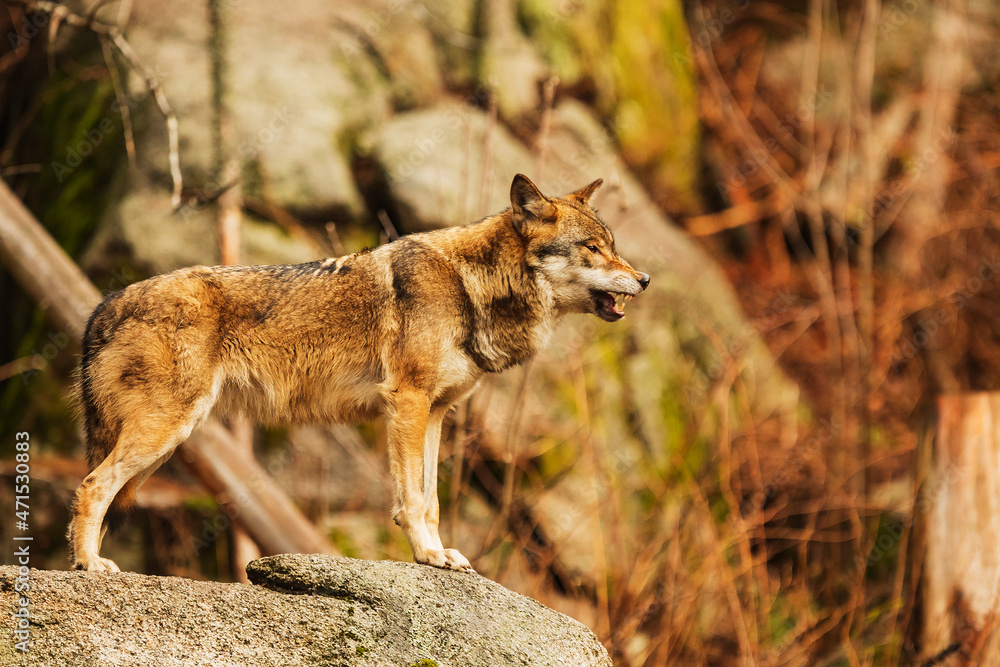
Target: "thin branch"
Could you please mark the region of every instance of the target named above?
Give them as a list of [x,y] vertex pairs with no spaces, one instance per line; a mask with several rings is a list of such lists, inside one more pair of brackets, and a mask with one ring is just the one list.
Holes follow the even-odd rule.
[[179,139],[178,124],[176,116],[156,78],[154,73],[145,66],[129,44],[117,29],[114,29],[109,36],[122,54],[143,77],[147,87],[153,94],[161,111],[165,117],[168,133],[170,171],[173,184],[173,189],[171,201],[174,210],[179,209],[182,203],[181,196],[183,184],[179,158]]
[[17,28],[17,18],[24,19],[24,13],[19,17],[15,17],[14,13],[8,4],[4,4],[4,7],[7,11],[13,31],[8,33],[7,38],[13,49],[0,56],[0,74],[4,74],[25,58],[29,49],[30,40],[22,36],[19,28]]
[[6,178],[7,177],[21,174],[32,173],[40,173],[44,167],[40,164],[36,163],[30,163],[32,164],[14,165],[7,167],[0,167],[0,177]]
[[62,21],[68,12],[67,8],[63,6],[59,6],[51,14],[48,29],[48,33],[47,56],[49,73],[52,74],[55,70],[55,45],[59,27]]
[[[165,116],[168,135],[169,153],[169,164],[173,187],[171,199],[172,207],[176,210],[180,208],[182,201],[181,197],[183,185],[179,156],[179,136],[177,118],[155,75],[142,61],[122,34],[119,27],[102,23],[70,12],[63,6],[47,0],[25,3],[26,10],[46,12],[55,19],[72,26],[87,29],[110,40],[127,61],[132,69],[140,74],[144,80],[147,88],[153,95],[161,112]],[[52,34],[49,40],[54,41],[56,35]]]
[[331,221],[326,223],[325,227],[327,234],[328,240],[335,256],[344,256],[347,254],[346,250],[335,223]]
[[475,216],[481,215],[489,205],[489,194],[492,181],[494,161],[493,151],[498,115],[498,105],[496,95],[491,92],[489,96],[489,117],[483,141],[482,160],[482,169],[478,207]]
[[137,170],[137,162],[132,121],[130,109],[120,75],[111,50],[111,45],[106,36],[99,36],[103,54],[113,86],[122,119],[127,154],[130,166],[133,170]]
[[543,105],[540,126],[535,147],[536,155],[536,160],[534,168],[534,176],[541,178],[549,148],[549,138],[551,127],[551,118],[554,105],[555,93],[559,83],[559,76],[552,75],[545,83],[543,89]]
[[384,209],[379,209],[377,213],[377,217],[385,232],[389,242],[395,241],[400,237],[396,229],[388,215]]
[[40,354],[30,354],[30,355],[16,359],[10,362],[0,365],[0,382],[7,380],[20,374],[38,367],[46,363],[45,357]]

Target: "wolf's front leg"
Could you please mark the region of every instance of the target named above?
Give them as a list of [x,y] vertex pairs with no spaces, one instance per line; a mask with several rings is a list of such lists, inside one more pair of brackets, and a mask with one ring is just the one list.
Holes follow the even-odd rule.
[[[442,548],[436,529],[432,532],[427,523],[427,505],[424,491],[425,465],[436,465],[438,461],[425,462],[424,457],[430,419],[430,400],[425,391],[413,388],[401,387],[390,393],[391,409],[389,419],[389,445],[390,467],[394,482],[395,494],[394,518],[404,531],[417,562],[449,569],[473,571],[469,562],[458,550]],[[440,425],[438,421],[436,431],[440,434]]]
[[423,455],[423,479],[424,513],[425,521],[432,540],[438,549],[444,549],[439,532],[439,507],[437,485],[437,473],[439,461],[439,450],[443,421],[448,409],[447,407],[438,407],[431,411],[425,437]]

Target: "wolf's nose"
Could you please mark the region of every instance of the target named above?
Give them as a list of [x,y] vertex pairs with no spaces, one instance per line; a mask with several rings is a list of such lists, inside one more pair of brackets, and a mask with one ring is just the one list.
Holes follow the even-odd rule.
[[638,281],[644,291],[648,286],[650,281],[650,276],[645,273],[641,273]]

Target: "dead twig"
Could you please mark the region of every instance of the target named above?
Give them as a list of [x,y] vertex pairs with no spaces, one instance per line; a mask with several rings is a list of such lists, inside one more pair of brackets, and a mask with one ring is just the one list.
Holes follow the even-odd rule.
[[559,78],[553,75],[543,85],[543,104],[540,125],[535,145],[536,159],[534,167],[534,174],[540,177],[542,176],[549,147],[548,141],[551,128],[551,120],[556,90],[559,84]]
[[105,36],[99,36],[103,54],[113,86],[122,119],[127,154],[130,166],[133,170],[137,170],[137,161],[130,107],[126,97],[125,92],[117,66],[114,60],[110,42]]
[[492,185],[494,162],[493,148],[498,118],[498,106],[496,95],[491,93],[489,97],[489,118],[483,139],[482,170],[479,197],[476,215],[483,214],[488,206],[490,189]]
[[40,11],[49,14],[52,19],[52,25],[50,29],[50,44],[55,41],[59,24],[64,23],[72,26],[89,30],[99,37],[109,40],[127,61],[131,69],[142,77],[148,90],[152,93],[161,112],[165,117],[168,137],[169,153],[169,167],[173,186],[171,198],[172,207],[177,210],[181,207],[183,183],[179,155],[179,135],[177,118],[154,72],[147,67],[123,35],[118,26],[105,24],[90,18],[70,12],[66,7],[47,0],[33,0],[23,3],[27,11]]
[[378,209],[377,216],[379,221],[384,231],[389,242],[397,240],[400,236],[388,215],[384,209]]

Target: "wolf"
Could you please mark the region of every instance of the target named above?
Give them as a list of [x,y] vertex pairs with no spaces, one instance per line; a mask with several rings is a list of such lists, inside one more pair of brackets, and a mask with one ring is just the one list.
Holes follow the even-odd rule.
[[624,317],[624,303],[648,287],[650,276],[632,268],[616,251],[612,232],[588,203],[602,179],[563,197],[546,197],[525,175],[517,174],[511,184],[509,209],[468,225],[409,235],[377,248],[298,265],[191,267],[141,281],[108,296],[91,314],[85,331],[78,383],[90,472],[76,492],[68,536],[73,567],[84,570],[120,571],[114,562],[98,554],[108,527],[117,525],[133,506],[137,489],[213,410],[271,425],[368,421],[385,417],[394,494],[393,517],[407,538],[416,562],[454,570],[473,570],[469,560],[457,550],[444,547],[440,538],[436,472],[443,419],[452,407],[472,392],[482,377],[525,362],[546,344],[558,319],[570,313],[589,313],[611,323]]

